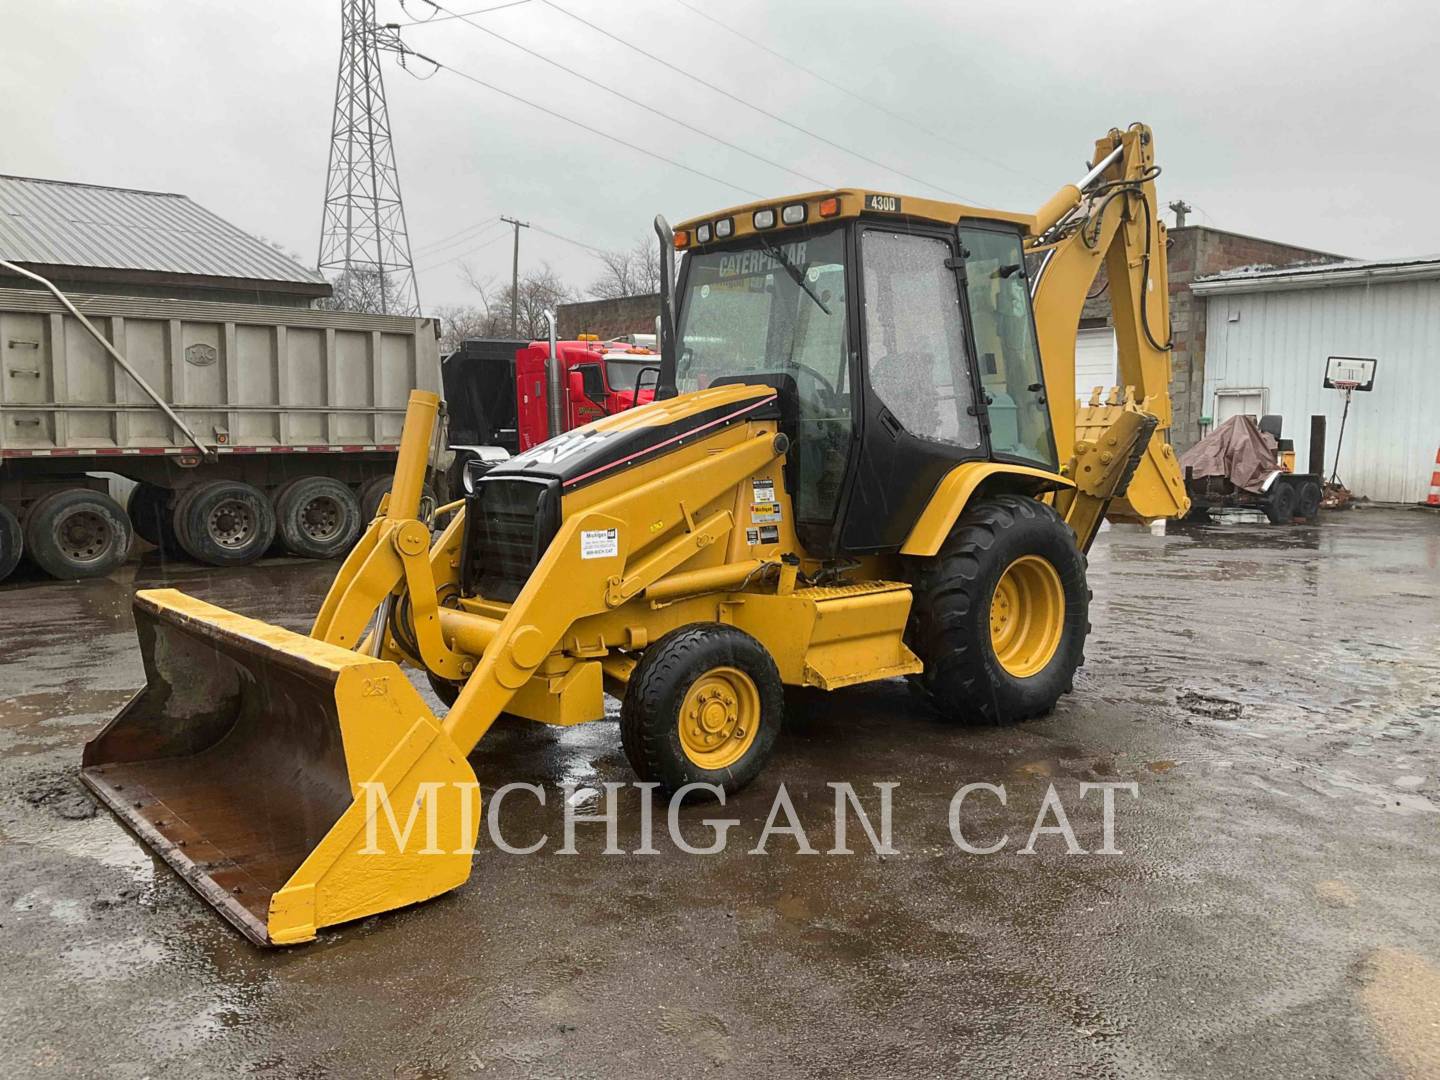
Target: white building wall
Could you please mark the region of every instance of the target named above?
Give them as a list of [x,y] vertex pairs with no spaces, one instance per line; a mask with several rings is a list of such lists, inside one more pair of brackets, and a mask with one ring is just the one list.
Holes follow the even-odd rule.
[[1076,348],[1076,398],[1083,402],[1088,402],[1094,388],[1099,385],[1107,390],[1117,383],[1117,351],[1114,330],[1108,327],[1078,330]]
[[1207,296],[1206,415],[1217,416],[1217,389],[1265,389],[1265,411],[1283,416],[1285,437],[1294,439],[1297,468],[1303,470],[1308,462],[1310,416],[1326,415],[1326,473],[1333,469],[1344,395],[1322,387],[1326,358],[1332,355],[1375,357],[1378,361],[1373,392],[1354,394],[1339,463],[1339,477],[1352,491],[1378,501],[1419,502],[1425,498],[1440,442],[1440,280],[1416,280],[1353,286],[1211,294]]

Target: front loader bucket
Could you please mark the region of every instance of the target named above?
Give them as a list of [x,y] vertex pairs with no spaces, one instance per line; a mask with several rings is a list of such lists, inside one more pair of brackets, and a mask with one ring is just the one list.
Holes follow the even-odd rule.
[[463,883],[469,874],[479,816],[479,793],[472,770],[398,666],[226,611],[169,589],[138,592],[133,607],[148,683],[84,750],[82,779],[110,808],[228,920],[259,945],[293,944],[314,938],[317,929],[428,899]]

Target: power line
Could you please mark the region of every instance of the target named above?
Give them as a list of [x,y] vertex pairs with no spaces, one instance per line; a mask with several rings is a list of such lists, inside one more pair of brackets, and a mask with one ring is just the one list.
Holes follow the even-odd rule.
[[[455,14],[432,0],[420,0],[435,10],[445,12],[448,17],[460,19],[465,24],[569,75],[678,126],[769,166],[791,174],[820,187],[829,187],[833,185],[738,145],[695,125],[627,95],[599,80],[592,78],[478,23],[462,14]],[[401,6],[405,9],[405,0],[401,0]]]
[[902,122],[926,135],[953,146],[972,157],[1021,176],[1027,175],[1003,161],[978,152],[974,148],[937,132],[914,120],[894,111],[814,70],[803,65],[729,25],[685,0],[672,0],[676,4],[743,41],[803,73],[891,118]]
[[657,153],[621,137],[606,132],[502,88],[399,43],[399,50],[402,63],[406,56],[412,56],[433,66],[437,71],[442,70],[578,128],[659,161],[718,184],[757,198],[762,198],[761,193]]
[[539,225],[532,224],[532,227],[538,232],[586,250],[597,256],[608,256],[611,251],[582,242],[558,233]]
[[868,156],[832,140],[749,101],[674,64],[655,54],[649,52],[558,5],[551,0],[538,0],[544,5],[578,22],[604,37],[633,51],[662,66],[768,118],[842,152],[903,178],[970,202],[969,197],[932,182],[904,172],[894,166]]
[[510,0],[510,2],[496,5],[461,14],[449,13],[442,15],[432,15],[429,19],[417,20],[412,19],[411,23],[399,25],[406,26],[421,25],[432,22],[442,22],[457,18],[480,15],[520,6],[532,2],[532,0]]
[[422,273],[442,266],[460,262],[464,259],[508,237],[503,232],[474,247],[453,257],[448,257],[438,262],[429,264],[419,268],[416,273]]
[[424,252],[427,256],[434,255],[436,251],[451,246],[459,242],[466,242],[477,239],[487,231],[500,223],[500,218],[493,218],[485,221],[473,223],[436,241],[421,245],[414,249],[417,253]]

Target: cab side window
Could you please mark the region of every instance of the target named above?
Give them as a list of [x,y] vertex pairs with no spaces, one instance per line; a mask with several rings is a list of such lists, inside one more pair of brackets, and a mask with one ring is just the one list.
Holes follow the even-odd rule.
[[606,392],[603,373],[597,364],[580,365],[577,369],[580,373],[585,396],[593,402],[602,404],[605,400]]
[[960,236],[964,249],[967,292],[981,384],[985,393],[993,453],[1020,458],[1053,470],[1058,464],[1050,416],[1044,393],[1044,377],[1034,328],[1026,267],[1019,234],[988,229],[960,228]]
[[872,230],[862,233],[862,256],[866,352],[870,384],[877,397],[906,431],[920,438],[971,449],[981,446],[980,424],[974,409],[970,363],[965,343],[956,273],[945,264],[954,255],[950,242],[940,238]]

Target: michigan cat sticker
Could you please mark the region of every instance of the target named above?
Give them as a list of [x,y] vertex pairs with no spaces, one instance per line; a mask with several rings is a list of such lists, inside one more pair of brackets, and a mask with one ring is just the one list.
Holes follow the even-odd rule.
[[596,530],[582,530],[580,534],[580,556],[582,560],[614,557],[618,557],[618,528]]

